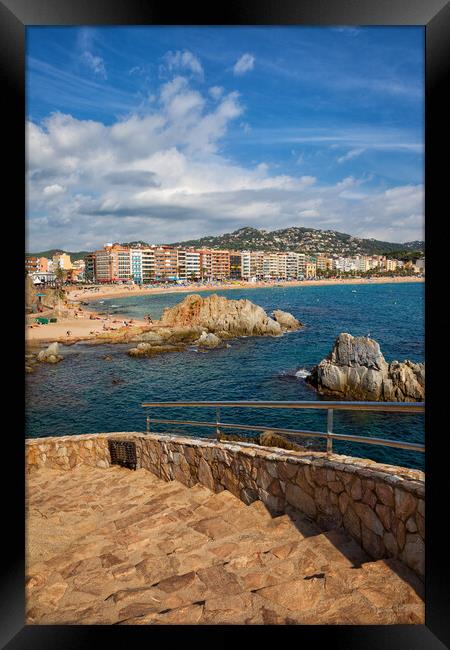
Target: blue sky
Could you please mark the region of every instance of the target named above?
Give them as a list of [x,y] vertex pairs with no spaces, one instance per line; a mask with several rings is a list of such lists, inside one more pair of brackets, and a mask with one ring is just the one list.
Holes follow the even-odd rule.
[[73,250],[101,246],[105,241],[141,239],[157,243],[225,232],[247,225],[270,230],[290,226],[309,226],[399,242],[423,238],[424,33],[421,27],[263,27],[175,27],[49,28],[27,28],[27,215],[28,249],[59,247]]

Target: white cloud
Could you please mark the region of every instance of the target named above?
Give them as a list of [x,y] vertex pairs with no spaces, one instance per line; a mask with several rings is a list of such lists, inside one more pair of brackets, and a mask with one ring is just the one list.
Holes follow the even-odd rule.
[[65,188],[58,184],[55,184],[47,186],[43,189],[43,194],[47,196],[54,196],[61,193],[65,191]]
[[81,57],[83,63],[92,70],[95,74],[100,76],[105,79],[107,79],[107,75],[104,61],[102,57],[93,54],[89,51],[84,51]]
[[187,50],[182,51],[168,52],[163,56],[164,65],[161,70],[162,71],[166,70],[169,72],[180,69],[188,70],[196,76],[202,79],[204,75],[203,68],[198,58],[191,52]]
[[238,59],[233,68],[234,75],[242,75],[254,68],[254,64],[255,60],[254,56],[248,53],[245,53]]
[[218,100],[223,95],[224,89],[223,87],[219,86],[214,86],[209,88],[209,92],[213,99]]
[[312,209],[314,210],[304,210],[299,212],[299,215],[306,218],[319,217],[320,215],[319,211]]
[[254,166],[244,166],[233,161],[221,151],[222,140],[230,126],[243,112],[238,92],[223,93],[212,106],[207,100],[210,91],[202,93],[192,88],[186,77],[179,76],[162,84],[146,114],[133,114],[108,126],[93,120],[81,120],[57,112],[40,123],[27,122],[27,229],[29,250],[62,247],[72,250],[95,248],[110,240],[127,241],[141,239],[155,243],[179,241],[207,234],[216,234],[247,225],[270,229],[301,225],[303,221],[315,228],[332,228],[351,234],[395,241],[421,239],[423,219],[423,187],[419,185],[398,186],[390,189],[368,187],[368,180],[348,176],[333,184],[327,184],[312,176],[279,174],[266,161]]
[[353,159],[359,156],[366,151],[365,150],[364,148],[357,148],[351,150],[344,155],[336,159],[338,163],[342,163]]
[[107,74],[104,60],[101,56],[95,53],[96,47],[95,48],[96,32],[93,28],[83,28],[79,30],[77,41],[78,52],[80,53],[80,58],[81,62],[97,75],[107,80]]

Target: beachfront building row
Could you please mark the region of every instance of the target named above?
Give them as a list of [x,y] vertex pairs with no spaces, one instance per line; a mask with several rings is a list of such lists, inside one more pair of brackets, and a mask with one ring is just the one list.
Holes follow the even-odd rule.
[[241,277],[245,279],[295,279],[315,277],[317,273],[317,260],[303,253],[290,252],[245,251],[241,253]]
[[366,272],[375,269],[386,271],[395,271],[403,266],[403,262],[386,258],[386,256],[373,255],[373,256],[340,257],[333,259],[331,268],[344,272]]
[[108,282],[133,281],[139,284],[143,284],[155,281],[167,281],[209,279],[225,279],[231,277],[230,256],[230,251],[181,249],[168,246],[156,246],[133,248],[125,247],[118,244],[106,244],[103,249],[88,254],[85,258],[85,276],[87,280],[94,280],[101,283]]
[[25,269],[28,274],[37,272],[42,273],[46,273],[50,271],[49,267],[50,259],[43,257],[37,257],[29,256],[25,258]]
[[85,279],[103,283],[132,281],[139,284],[144,284],[155,281],[181,281],[239,279],[294,279],[315,277],[319,268],[331,268],[331,259],[320,256],[312,258],[302,253],[291,252],[239,251],[208,249],[183,249],[166,246],[155,246],[130,248],[117,244],[106,244],[104,248],[88,254],[85,258]]
[[56,253],[52,259],[29,256],[25,258],[25,270],[36,280],[47,274],[53,278],[59,267],[68,281],[93,281],[101,283],[120,282],[134,282],[138,284],[145,284],[156,281],[182,281],[240,279],[251,281],[266,279],[307,279],[335,273],[363,273],[372,270],[391,272],[404,268],[416,273],[425,274],[425,258],[419,259],[415,263],[398,261],[380,255],[366,256],[359,255],[352,257],[329,256],[324,253],[318,253],[313,256],[298,252],[236,251],[211,249],[177,248],[170,246],[139,246],[133,247],[110,243],[98,250],[87,254],[84,259],[72,262],[69,253]]
[[[313,256],[298,252],[236,251],[209,249],[177,248],[170,246],[140,246],[135,248],[116,244],[106,244],[104,248],[88,254],[85,258],[85,279],[102,283],[132,281],[139,284],[145,284],[156,281],[184,281],[238,279],[254,280],[265,279],[307,279],[334,272],[365,272],[375,269],[386,271],[394,271],[403,266],[402,262],[388,259],[384,256],[331,257],[319,252]],[[411,269],[416,272],[424,272],[424,265],[422,270],[411,264]]]
[[25,256],[25,270],[35,284],[54,284],[57,278],[57,272],[60,268],[64,273],[64,280],[71,281],[80,281],[84,280],[84,274],[85,264],[84,260],[77,260],[72,262],[69,254],[65,253],[55,253],[52,258],[29,256]]
[[69,254],[61,252],[62,253],[55,253],[52,258],[31,256],[25,256],[25,268],[28,272],[55,273],[57,269],[61,269],[66,272],[81,270],[84,270],[85,261],[79,260],[72,262]]

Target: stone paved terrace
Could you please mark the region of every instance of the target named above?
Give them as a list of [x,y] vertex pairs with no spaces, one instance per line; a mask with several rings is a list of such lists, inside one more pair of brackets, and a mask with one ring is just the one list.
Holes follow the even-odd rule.
[[27,479],[27,533],[26,556],[27,624],[422,624],[424,620],[423,585],[417,576],[396,558],[373,560],[341,526],[324,532],[307,516],[287,507],[284,514],[274,518],[259,499],[248,505],[226,490],[216,493],[199,484],[189,487],[175,480],[165,482],[146,469],[132,470],[117,466],[101,467],[79,464],[71,468],[37,467],[29,471]]

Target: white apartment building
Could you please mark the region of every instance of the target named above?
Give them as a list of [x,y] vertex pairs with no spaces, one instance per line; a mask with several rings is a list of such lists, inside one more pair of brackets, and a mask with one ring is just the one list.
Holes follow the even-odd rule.
[[355,258],[356,270],[363,272],[366,272],[372,268],[372,263],[371,258],[370,258],[366,256],[358,256]]
[[249,252],[242,252],[241,257],[241,275],[243,278],[247,278],[247,279],[251,277],[251,253]]
[[333,268],[340,271],[345,272],[354,271],[358,270],[357,267],[357,261],[353,258],[343,257],[339,257],[333,261]]
[[286,278],[287,266],[287,253],[265,253],[263,260],[263,271],[264,277],[271,278]]
[[155,252],[153,248],[148,248],[146,249],[142,249],[142,282],[149,282],[155,278],[156,270],[156,265]]
[[178,250],[178,277],[183,280],[197,279],[201,277],[201,256],[200,252],[187,250]]
[[141,284],[145,282],[149,282],[155,278],[155,259],[154,248],[134,248],[130,250],[130,265],[132,278],[137,284]]
[[299,276],[299,254],[294,252],[288,252],[286,256],[286,278],[290,278],[297,279]]
[[241,253],[241,276],[248,279],[254,277],[259,278],[263,277],[288,279],[287,278],[297,279],[306,276],[306,266],[309,260],[308,256],[304,253],[292,252],[285,252],[245,251]]
[[130,258],[130,254],[129,250],[117,250],[117,275],[118,279],[123,281],[130,280],[131,273]]
[[396,270],[398,265],[397,260],[386,259],[385,263],[385,267],[387,271],[394,271]]
[[241,255],[241,267],[242,269],[241,274],[243,278],[249,279],[253,277],[259,278],[263,277],[264,273],[264,261],[265,253],[262,251],[244,251]]

